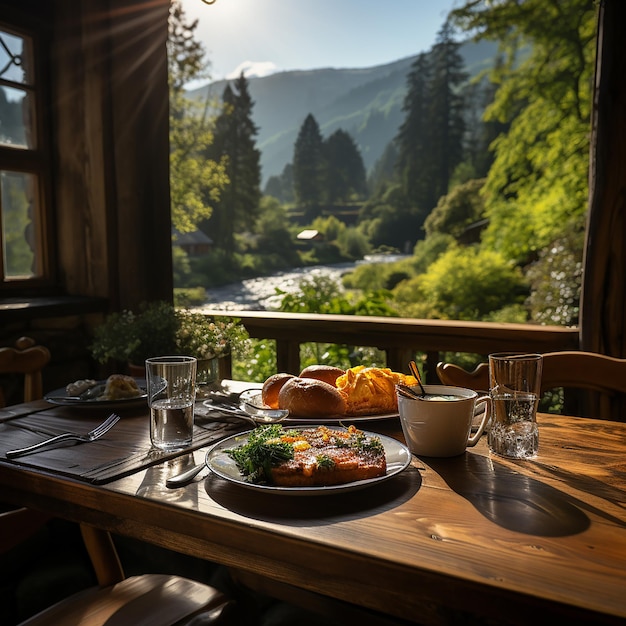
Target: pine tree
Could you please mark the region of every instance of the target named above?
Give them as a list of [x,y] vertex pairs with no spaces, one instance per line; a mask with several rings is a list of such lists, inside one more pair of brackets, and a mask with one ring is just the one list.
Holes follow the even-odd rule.
[[324,146],[326,173],[326,186],[327,200],[329,204],[350,200],[351,197],[364,198],[366,191],[366,180],[365,167],[359,150],[353,138],[342,129],[338,129],[325,141]]
[[225,167],[229,182],[216,206],[208,227],[213,238],[228,258],[232,258],[235,251],[235,234],[241,230],[250,228],[259,215],[261,194],[260,187],[260,151],[256,148],[255,137],[258,131],[252,120],[252,111],[254,103],[250,97],[247,80],[242,73],[234,83],[225,87],[222,98],[222,111],[216,120],[215,129],[215,141],[206,156],[217,158],[225,158]]
[[455,167],[463,158],[463,143],[465,126],[463,114],[463,98],[460,87],[467,77],[463,69],[463,60],[459,52],[460,45],[452,40],[452,27],[447,22],[439,32],[437,41],[430,53],[420,54],[414,62],[407,78],[407,92],[403,106],[406,116],[395,139],[398,149],[397,170],[407,198],[415,207],[423,219],[436,205],[439,198],[447,193],[450,180]]
[[[432,76],[430,87],[430,105],[429,120],[432,133],[430,151],[434,165],[433,192],[436,200],[448,193],[449,182],[454,169],[463,159],[463,144],[465,125],[463,110],[464,104],[460,86],[469,78],[464,70],[464,61],[459,52],[460,44],[453,40],[453,29],[447,21],[438,33],[436,42],[431,52]],[[434,205],[427,208],[432,209]]]
[[422,53],[414,60],[407,78],[407,91],[403,105],[405,118],[399,129],[395,142],[397,149],[396,167],[401,185],[408,200],[418,208],[425,216],[436,203],[430,182],[433,177],[433,164],[430,153],[431,140],[430,113],[430,100],[431,64],[427,53]]
[[293,168],[294,191],[297,202],[308,209],[318,209],[323,198],[324,188],[324,166],[323,141],[318,124],[312,114],[308,114],[301,127],[294,147]]

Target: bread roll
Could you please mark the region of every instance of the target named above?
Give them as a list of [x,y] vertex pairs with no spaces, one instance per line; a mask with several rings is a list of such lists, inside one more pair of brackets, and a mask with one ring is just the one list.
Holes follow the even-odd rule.
[[284,384],[279,393],[278,404],[280,409],[288,409],[291,415],[298,417],[311,418],[335,417],[344,415],[346,410],[346,402],[341,393],[332,385],[320,380],[308,378],[293,377]]
[[343,369],[336,367],[325,365],[310,365],[302,370],[300,374],[300,378],[307,378],[321,380],[335,386],[337,378],[346,373]]
[[291,374],[285,373],[277,373],[268,378],[263,385],[262,390],[262,399],[263,403],[271,408],[275,409],[279,408],[278,403],[278,397],[282,386],[290,379],[295,377]]

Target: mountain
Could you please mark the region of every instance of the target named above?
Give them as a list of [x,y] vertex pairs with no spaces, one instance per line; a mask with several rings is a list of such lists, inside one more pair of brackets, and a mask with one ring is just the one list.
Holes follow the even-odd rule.
[[[340,128],[349,133],[360,148],[366,170],[371,169],[395,135],[404,117],[402,107],[406,89],[406,77],[417,55],[390,63],[369,68],[353,69],[341,69],[327,68],[304,71],[281,72],[267,76],[249,78],[249,91],[254,102],[253,119],[258,128],[257,146],[261,152],[261,162],[263,186],[270,176],[280,175],[285,165],[292,161],[294,145],[301,125],[309,112],[315,117],[325,138]],[[466,42],[459,51],[465,60],[467,72],[472,76],[492,65],[496,54],[496,44],[489,42]],[[219,100],[228,81],[220,80],[190,91],[188,96],[200,99],[208,97]]]

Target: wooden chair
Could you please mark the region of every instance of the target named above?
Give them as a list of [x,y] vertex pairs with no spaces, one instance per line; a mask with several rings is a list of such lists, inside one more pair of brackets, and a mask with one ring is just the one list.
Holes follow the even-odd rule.
[[[543,354],[542,393],[559,388],[566,390],[566,400],[565,411],[580,415],[585,415],[626,422],[625,404],[626,394],[626,360],[595,353],[579,351],[561,351]],[[480,363],[473,371],[469,372],[454,364],[440,362],[437,366],[437,374],[442,384],[460,386],[482,391],[489,390],[489,363]],[[575,393],[585,389],[588,394]]]
[[[24,376],[24,401],[29,402],[41,398],[43,394],[42,379],[42,370],[49,362],[51,358],[50,351],[45,346],[37,345],[31,337],[21,337],[15,343],[15,347],[0,347],[0,374],[16,374]],[[0,387],[0,407],[6,406],[6,400],[4,392]]]
[[[211,586],[178,576],[155,574],[146,574],[125,578],[116,551],[109,533],[83,525],[81,531],[98,580],[98,586],[81,591],[57,603],[23,622],[19,626],[56,626],[63,624],[78,626],[124,626],[129,625],[172,626],[202,614],[202,625],[216,623],[230,601],[221,592]],[[29,533],[37,530],[49,518],[45,514],[24,508],[0,514],[0,554],[24,540]]]
[[[92,564],[98,585],[70,596],[22,623],[23,626],[56,626],[60,624],[71,624],[75,626],[121,626],[132,625],[169,626],[180,623],[202,614],[202,624],[225,623],[222,614],[230,603],[227,597],[211,586],[179,576],[155,574],[146,574],[126,578],[111,537],[108,532],[80,524],[80,531]],[[31,338],[21,337],[14,347],[0,348],[0,373],[24,374],[24,401],[32,401],[42,397],[42,369],[50,360],[50,352],[46,347],[36,344]],[[20,544],[38,531],[50,520],[51,516],[31,509],[19,508],[0,513],[0,555]]]

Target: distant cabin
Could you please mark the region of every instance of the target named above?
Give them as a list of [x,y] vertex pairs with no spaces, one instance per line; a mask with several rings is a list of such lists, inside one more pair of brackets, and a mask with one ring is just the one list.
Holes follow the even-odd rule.
[[209,253],[213,248],[214,241],[203,232],[199,230],[187,233],[181,233],[173,229],[173,245],[181,248],[190,256],[201,256]]
[[310,242],[319,242],[324,240],[324,235],[320,231],[312,229],[306,229],[297,234],[297,238],[299,241]]

